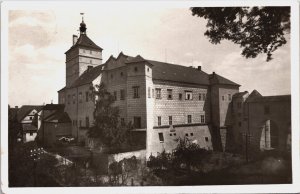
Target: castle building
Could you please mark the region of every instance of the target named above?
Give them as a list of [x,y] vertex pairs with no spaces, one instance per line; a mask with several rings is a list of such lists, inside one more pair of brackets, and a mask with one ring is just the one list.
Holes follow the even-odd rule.
[[145,138],[147,154],[155,154],[164,150],[171,151],[176,147],[176,139],[185,137],[207,149],[213,149],[224,150],[227,131],[231,129],[234,124],[231,115],[231,102],[234,95],[239,92],[239,85],[215,73],[207,74],[200,67],[194,68],[146,59],[139,55],[133,57],[120,53],[117,58],[112,56],[102,65],[102,48],[96,45],[86,34],[86,25],[83,20],[80,26],[80,37],[73,36],[73,44],[66,53],[66,86],[58,91],[59,104],[65,104],[65,110],[68,114],[72,122],[72,135],[80,142],[87,142],[86,132],[93,124],[93,114],[95,107],[94,100],[91,94],[92,88],[101,83],[105,85],[108,91],[115,96],[114,105],[119,107],[121,121],[133,123],[135,132]]
[[291,95],[269,96],[262,96],[258,91],[254,90],[251,94],[247,92],[236,93],[233,97],[232,105],[233,129],[234,139],[237,146],[243,149],[248,149],[248,152],[254,154],[260,151],[278,150],[279,151],[291,151]]

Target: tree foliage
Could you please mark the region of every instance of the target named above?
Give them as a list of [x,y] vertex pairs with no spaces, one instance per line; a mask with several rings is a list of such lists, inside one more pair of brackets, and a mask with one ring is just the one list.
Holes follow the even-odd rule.
[[179,138],[177,147],[174,149],[172,153],[167,153],[164,151],[160,153],[155,157],[151,155],[148,160],[147,165],[150,168],[154,170],[169,169],[174,169],[185,168],[189,170],[193,167],[201,168],[201,164],[202,160],[206,158],[210,153],[211,152],[201,147],[197,144],[193,143],[187,138],[182,138],[184,139]]
[[114,148],[119,148],[123,145],[127,143],[128,139],[129,131],[131,128],[131,123],[128,124],[120,122],[119,116],[120,112],[118,107],[112,105],[115,101],[114,96],[109,93],[106,88],[104,84],[96,85],[96,87],[93,91],[96,101],[95,100],[94,121],[94,126],[89,129],[88,133],[89,137],[100,138],[103,143],[109,147]]
[[194,7],[191,10],[193,16],[197,16],[205,18],[207,21],[207,30],[205,34],[213,44],[219,44],[223,39],[228,40],[240,45],[242,49],[242,55],[247,58],[255,58],[258,54],[265,53],[267,56],[267,61],[272,60],[272,53],[279,47],[287,43],[286,42],[285,34],[290,32],[290,7],[210,7],[206,8]]

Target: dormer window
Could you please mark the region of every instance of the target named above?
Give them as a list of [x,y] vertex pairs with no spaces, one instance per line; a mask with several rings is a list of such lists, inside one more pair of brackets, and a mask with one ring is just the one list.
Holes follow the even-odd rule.
[[149,72],[150,68],[149,70],[149,66],[147,69],[147,72]]

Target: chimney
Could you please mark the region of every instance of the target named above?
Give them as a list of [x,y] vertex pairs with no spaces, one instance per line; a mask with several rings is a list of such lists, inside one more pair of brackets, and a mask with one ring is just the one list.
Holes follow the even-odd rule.
[[215,72],[213,72],[213,75],[215,75]]
[[198,71],[201,71],[201,66],[198,66]]
[[15,106],[15,109],[18,109],[18,106]]
[[94,66],[89,66],[91,65],[87,66],[87,71],[90,71],[93,67]]
[[77,35],[73,35],[73,45],[75,45],[77,41],[78,37]]

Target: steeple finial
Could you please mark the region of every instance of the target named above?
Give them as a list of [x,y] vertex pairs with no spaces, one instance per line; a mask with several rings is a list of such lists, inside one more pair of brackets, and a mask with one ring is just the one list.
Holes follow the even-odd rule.
[[86,28],[87,30],[86,25],[84,22],[84,13],[80,13],[82,16],[82,22],[80,24],[80,29],[79,27],[80,33],[81,34],[86,34]]

